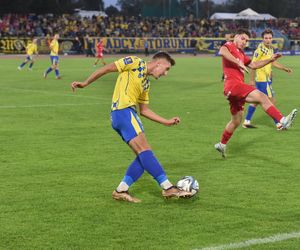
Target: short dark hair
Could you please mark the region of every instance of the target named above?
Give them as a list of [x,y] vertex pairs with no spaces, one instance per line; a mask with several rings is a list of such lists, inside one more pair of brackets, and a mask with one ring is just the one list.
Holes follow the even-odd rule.
[[236,33],[237,35],[246,34],[250,39],[251,36],[249,31],[245,29],[238,29]]
[[166,61],[170,62],[171,66],[174,66],[175,64],[175,60],[171,57],[169,53],[161,51],[157,52],[156,54],[154,54],[152,58],[153,60],[162,58],[168,60]]
[[273,31],[270,29],[265,29],[262,33],[261,35],[262,37],[263,38],[265,34],[271,34],[273,38]]

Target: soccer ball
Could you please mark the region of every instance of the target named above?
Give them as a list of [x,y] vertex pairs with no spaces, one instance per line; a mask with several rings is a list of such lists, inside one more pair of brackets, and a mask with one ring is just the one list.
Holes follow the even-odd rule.
[[197,180],[196,180],[191,176],[184,176],[178,181],[176,185],[178,189],[189,192],[191,192],[193,196],[197,194],[199,190],[199,184]]

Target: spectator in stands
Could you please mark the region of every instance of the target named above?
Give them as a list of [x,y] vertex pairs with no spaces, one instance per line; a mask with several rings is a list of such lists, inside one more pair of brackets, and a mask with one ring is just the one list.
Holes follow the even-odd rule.
[[[248,22],[242,21],[219,21],[204,19],[197,19],[192,16],[179,18],[149,17],[132,17],[118,16],[110,17],[94,16],[91,18],[82,17],[74,15],[58,15],[48,14],[40,15],[30,14],[26,15],[14,14],[6,14],[0,17],[0,36],[44,36],[48,34],[60,33],[62,36],[73,37],[88,34],[91,36],[103,37],[110,36],[133,37],[143,37],[147,36],[158,37],[204,37],[208,36],[213,37],[221,37],[227,32],[241,28],[248,28]],[[292,39],[300,39],[300,20],[296,19],[276,19],[278,20],[258,21],[256,25],[261,29],[270,28],[278,30]]]

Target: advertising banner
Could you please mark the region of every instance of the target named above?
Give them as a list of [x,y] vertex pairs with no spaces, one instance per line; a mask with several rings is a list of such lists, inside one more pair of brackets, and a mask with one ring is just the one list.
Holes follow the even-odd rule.
[[[91,37],[93,38],[85,39],[85,48],[91,47],[95,47],[98,41],[101,39],[104,45],[107,50],[111,50],[115,52],[120,52],[143,51],[147,44],[149,51],[157,51],[162,50],[172,52],[180,52],[192,50],[196,49],[197,51],[208,52],[214,52],[218,50],[225,38],[204,38],[200,37],[178,38],[171,37],[165,38],[143,38],[115,37],[102,37],[104,38]],[[250,39],[248,46],[248,50],[255,50],[257,46],[262,40],[260,39]],[[281,50],[283,47],[283,39],[273,39],[273,45],[275,49]]]
[[[150,52],[162,50],[170,52],[191,52],[195,51],[202,52],[216,52],[220,47],[224,39],[222,38],[204,38],[200,37],[178,38],[171,37],[165,38],[154,37],[148,38],[139,38],[135,37],[131,38],[127,37],[105,37],[101,38],[97,37],[83,38],[83,46],[84,50],[90,49],[95,51],[96,45],[99,40],[103,40],[102,41],[106,50],[115,53],[128,53],[143,52],[147,46]],[[27,44],[31,42],[31,38],[0,38],[0,53],[11,54],[17,54],[26,53],[25,48]],[[60,49],[60,53],[67,54],[72,53],[78,49],[74,49],[76,41],[72,38],[66,38],[62,39],[59,39]],[[51,39],[46,37],[44,38],[38,38],[38,50],[40,54],[45,54],[49,53],[49,46]],[[247,50],[253,51],[261,41],[261,39],[250,39]],[[282,39],[273,39],[273,45],[275,49],[282,50],[284,41]]]
[[[22,54],[27,53],[25,49],[29,42],[30,44],[32,40],[33,39],[27,38],[0,38],[0,53],[9,54]],[[39,53],[42,54],[46,54],[50,53],[49,45],[52,39],[48,38],[38,38],[37,44]],[[74,40],[75,39],[72,38],[68,39],[59,39],[60,49],[60,53],[67,53],[72,50]]]

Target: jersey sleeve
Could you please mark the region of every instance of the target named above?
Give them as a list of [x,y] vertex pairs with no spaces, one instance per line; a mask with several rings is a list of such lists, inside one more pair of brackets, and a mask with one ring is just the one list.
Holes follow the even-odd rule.
[[138,103],[147,104],[149,104],[149,88],[141,94],[138,99]]
[[224,43],[221,47],[226,47],[229,51],[231,54],[232,48],[232,42],[228,42]]
[[253,55],[252,61],[255,62],[260,60],[262,56],[262,53],[263,55],[261,48],[260,50],[260,45],[255,51]]
[[130,56],[128,57],[122,58],[114,62],[119,72],[122,72],[127,71],[131,69],[135,68],[138,63],[138,59],[134,57]]

